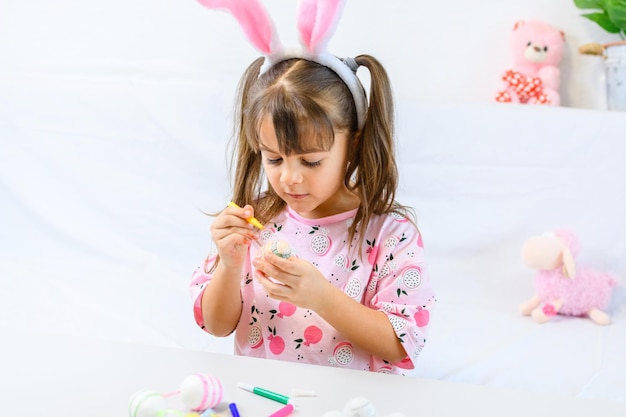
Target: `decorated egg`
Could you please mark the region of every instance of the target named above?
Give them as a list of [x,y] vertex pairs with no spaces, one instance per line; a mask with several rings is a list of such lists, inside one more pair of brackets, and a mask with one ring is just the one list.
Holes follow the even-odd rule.
[[367,398],[361,397],[357,397],[352,399],[348,402],[344,408],[344,413],[345,417],[378,417],[375,409],[371,402]]
[[179,388],[181,401],[185,406],[193,411],[202,411],[206,409],[211,408],[219,404],[222,399],[223,391],[221,381],[214,376],[198,373],[189,376],[183,380]]
[[281,240],[274,240],[266,243],[263,247],[263,254],[266,255],[271,253],[282,258],[287,259],[294,255],[294,252],[290,245],[286,242]]
[[160,393],[150,390],[143,390],[137,392],[130,397],[129,416],[132,417],[158,417],[167,407],[166,400]]

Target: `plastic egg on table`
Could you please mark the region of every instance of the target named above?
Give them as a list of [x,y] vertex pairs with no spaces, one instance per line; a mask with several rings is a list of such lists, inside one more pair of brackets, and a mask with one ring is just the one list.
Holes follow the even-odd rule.
[[158,417],[167,407],[165,398],[158,392],[150,390],[143,390],[137,392],[131,396],[130,400],[129,413],[129,417]]
[[352,399],[348,402],[344,408],[344,413],[345,417],[377,417],[376,411],[374,407],[371,402],[367,398],[361,397],[357,397]]
[[182,382],[179,389],[181,401],[185,406],[193,411],[202,411],[206,409],[211,408],[220,403],[222,399],[223,390],[221,382],[217,377],[200,373],[186,377]]

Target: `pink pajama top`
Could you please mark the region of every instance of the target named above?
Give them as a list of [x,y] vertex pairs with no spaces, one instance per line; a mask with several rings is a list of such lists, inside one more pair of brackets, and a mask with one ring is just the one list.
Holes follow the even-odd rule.
[[[270,298],[256,281],[251,261],[260,249],[251,244],[241,279],[242,313],[235,331],[235,353],[241,355],[380,372],[400,374],[402,369],[414,369],[416,359],[425,345],[431,310],[436,301],[430,282],[421,235],[413,224],[401,215],[393,214],[374,216],[364,230],[359,230],[352,242],[348,242],[348,230],[357,209],[320,219],[306,219],[288,208],[269,223],[261,233],[262,243],[274,240],[282,240],[289,243],[297,256],[312,263],[327,277],[328,281],[365,306],[384,312],[406,351],[406,357],[396,364],[375,357],[354,345],[313,311]],[[211,280],[210,269],[215,259],[214,252],[193,272],[190,290],[196,323],[204,329],[201,308],[202,293]],[[363,256],[356,256],[357,251],[348,249],[358,243],[358,233],[364,233]]]

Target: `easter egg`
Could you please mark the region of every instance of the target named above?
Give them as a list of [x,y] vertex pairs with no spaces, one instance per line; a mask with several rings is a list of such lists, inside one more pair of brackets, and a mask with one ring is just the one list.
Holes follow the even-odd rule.
[[131,396],[129,408],[129,417],[156,417],[167,408],[166,400],[161,394],[155,391],[147,390],[143,390],[137,392]]
[[357,397],[352,399],[348,402],[344,408],[344,413],[346,417],[377,417],[376,411],[374,407],[370,401],[366,398],[362,397]]
[[179,389],[181,401],[185,406],[193,411],[201,411],[219,404],[222,399],[223,391],[221,381],[214,376],[198,373],[187,377],[182,382]]
[[280,240],[274,240],[267,243],[263,246],[263,254],[265,255],[271,253],[282,258],[287,259],[291,257],[294,253],[291,247],[287,242]]

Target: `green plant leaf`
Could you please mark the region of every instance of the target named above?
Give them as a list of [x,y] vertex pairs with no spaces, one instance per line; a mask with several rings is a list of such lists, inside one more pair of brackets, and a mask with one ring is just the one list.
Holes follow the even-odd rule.
[[576,7],[589,12],[582,15],[582,16],[596,23],[603,29],[609,33],[618,33],[623,36],[626,31],[626,0],[573,0]]
[[607,13],[590,13],[588,14],[583,14],[582,16],[596,23],[606,31],[610,33],[619,33],[621,29],[612,22]]
[[607,11],[609,18],[614,25],[623,31],[626,31],[626,0],[606,0]]
[[605,0],[573,0],[576,7],[580,9],[592,9],[605,10],[604,6]]

